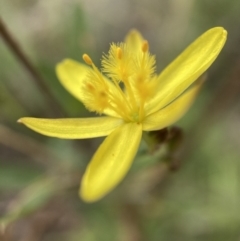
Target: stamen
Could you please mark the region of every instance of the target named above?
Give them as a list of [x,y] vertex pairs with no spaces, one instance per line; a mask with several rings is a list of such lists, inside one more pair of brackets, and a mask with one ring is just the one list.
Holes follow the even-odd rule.
[[93,85],[89,83],[87,83],[86,86],[87,89],[91,92],[95,91],[95,89]]
[[[142,40],[140,46],[138,47],[141,52],[134,58],[131,47],[123,43],[111,45],[108,54],[104,55],[102,60],[103,70],[108,76],[115,86],[112,86],[104,77],[101,72],[94,64],[88,54],[83,54],[83,61],[92,67],[85,85],[85,92],[87,108],[98,113],[103,113],[105,109],[114,111],[126,121],[140,122],[144,118],[145,114],[144,106],[146,101],[154,92],[156,86],[155,81],[152,81],[152,77],[154,70],[155,58],[149,52],[149,44],[147,40]],[[124,85],[123,89],[120,82]]]
[[117,55],[118,59],[122,59],[122,50],[119,46],[117,49]]
[[107,95],[105,91],[100,91],[99,94],[100,97],[103,98],[107,98]]
[[142,50],[145,54],[149,49],[149,45],[147,40],[145,40],[142,45]]
[[93,65],[93,61],[92,60],[89,56],[90,55],[85,54],[84,53],[82,57],[86,64],[91,65]]

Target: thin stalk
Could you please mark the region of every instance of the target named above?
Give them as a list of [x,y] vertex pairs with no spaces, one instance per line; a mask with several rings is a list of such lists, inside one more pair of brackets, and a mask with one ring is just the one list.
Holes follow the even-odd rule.
[[0,19],[0,34],[5,42],[6,44],[15,56],[21,63],[25,69],[29,72],[41,92],[45,97],[49,105],[56,116],[60,116],[59,115],[63,116],[64,111],[63,110],[59,103],[52,93],[50,92],[48,86],[44,83],[46,83],[43,78],[40,74],[27,56],[23,51],[20,46],[9,31],[8,30],[6,26],[3,22],[1,18]]

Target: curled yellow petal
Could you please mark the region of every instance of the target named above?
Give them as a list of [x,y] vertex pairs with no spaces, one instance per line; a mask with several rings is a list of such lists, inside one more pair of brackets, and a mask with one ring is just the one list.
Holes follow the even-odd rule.
[[112,117],[106,117],[84,118],[78,118],[56,119],[47,119],[37,118],[25,117],[18,120],[19,123],[22,123],[31,129],[35,131],[44,135],[54,137],[66,139],[82,139],[91,138],[109,135],[112,131],[124,122],[120,119]]
[[180,95],[201,75],[206,71],[216,58],[220,52],[224,45],[226,40],[227,34],[226,30],[221,27],[216,27],[207,31],[198,38],[190,45],[169,65],[165,68],[158,78],[159,84],[159,90],[157,94],[147,105],[148,113],[152,113],[169,104]]
[[83,96],[82,89],[82,85],[87,75],[91,69],[90,67],[73,60],[69,59],[66,59],[56,65],[56,73],[58,77],[61,84],[76,98],[81,101]]
[[197,83],[196,83],[188,90],[178,98],[170,104],[164,108],[146,117],[143,123],[143,130],[148,131],[159,130],[169,126],[170,125],[174,123],[178,120],[185,114],[192,104],[205,79],[205,75],[198,79]]
[[135,123],[126,123],[118,128],[107,137],[98,149],[94,155],[83,176],[81,184],[80,195],[82,199],[88,202],[93,202],[98,200],[109,192],[124,178],[130,167],[138,149],[140,143],[142,131],[142,125]]

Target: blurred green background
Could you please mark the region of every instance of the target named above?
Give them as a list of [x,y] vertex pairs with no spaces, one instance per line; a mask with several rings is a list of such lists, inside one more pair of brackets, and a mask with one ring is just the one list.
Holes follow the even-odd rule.
[[[0,37],[0,227],[0,240],[15,241],[73,241],[77,240],[90,241],[157,241],[161,240],[178,241],[240,241],[240,42],[240,1],[234,0],[199,1],[195,0],[53,0],[1,0],[0,5],[0,14],[1,20],[35,68],[44,82],[46,89],[39,87],[34,78],[9,48],[4,39]],[[78,198],[79,182],[88,162],[102,140],[101,138],[86,140],[61,140],[42,136],[15,122],[21,117],[28,116],[51,118],[91,116],[82,104],[73,98],[59,83],[55,74],[55,65],[64,58],[71,58],[81,61],[82,53],[88,53],[99,67],[101,54],[108,51],[109,43],[122,41],[131,28],[137,28],[150,43],[150,51],[156,55],[158,73],[174,59],[188,44],[205,31],[213,26],[223,26],[228,32],[228,40],[218,59],[208,71],[208,79],[192,108],[176,125],[182,128],[185,136],[181,148],[173,155],[179,167],[174,173],[163,163],[166,158],[166,146],[154,154],[149,154],[146,144],[142,143],[132,169],[123,182],[113,192],[97,203],[87,205]]]

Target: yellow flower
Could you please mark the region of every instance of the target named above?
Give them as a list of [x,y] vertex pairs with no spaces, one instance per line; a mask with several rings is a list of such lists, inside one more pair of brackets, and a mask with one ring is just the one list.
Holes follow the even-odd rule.
[[103,54],[101,71],[96,67],[91,59],[87,54],[83,55],[84,64],[68,59],[58,64],[56,70],[58,78],[64,87],[90,110],[105,115],[101,117],[89,118],[44,119],[25,117],[18,121],[35,131],[47,136],[70,139],[81,139],[107,136],[92,158],[81,181],[80,195],[84,201],[91,202],[98,200],[111,191],[125,176],[131,166],[138,149],[143,131],[150,131],[162,129],[172,124],[182,117],[192,103],[204,79],[200,77],[215,60],[222,48],[226,40],[227,32],[221,27],[216,27],[207,31],[197,39],[188,47],[168,66],[158,75],[155,72],[155,56],[150,54],[148,42],[142,38],[141,34],[135,30],[130,32],[123,43],[117,44],[111,44],[108,54]]

